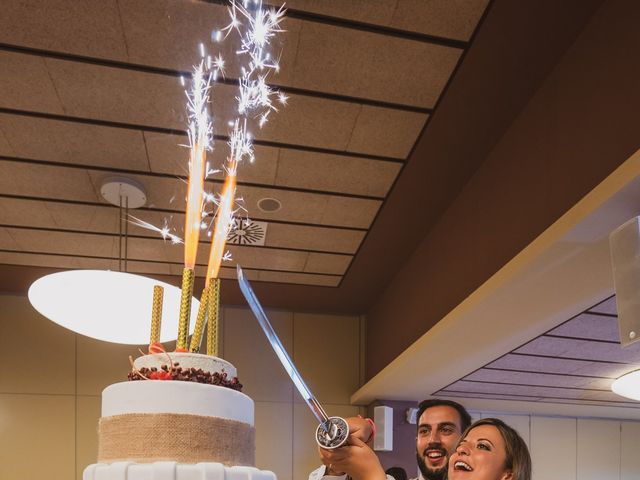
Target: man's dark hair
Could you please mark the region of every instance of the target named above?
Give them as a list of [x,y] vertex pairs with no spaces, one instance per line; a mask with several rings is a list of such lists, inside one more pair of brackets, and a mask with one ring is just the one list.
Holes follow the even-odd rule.
[[471,417],[465,408],[460,404],[451,400],[441,399],[429,399],[421,402],[418,407],[417,417],[416,417],[419,429],[419,420],[425,410],[434,407],[441,406],[445,406],[453,408],[458,412],[461,422],[461,432],[465,431],[471,424]]

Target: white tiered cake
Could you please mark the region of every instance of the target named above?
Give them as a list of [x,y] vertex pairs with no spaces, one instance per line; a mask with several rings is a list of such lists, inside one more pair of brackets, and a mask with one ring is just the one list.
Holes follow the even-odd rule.
[[99,426],[99,440],[98,463],[88,466],[84,471],[83,480],[277,480],[272,472],[254,468],[255,452],[254,408],[252,399],[240,392],[234,365],[218,358],[194,353],[163,353],[140,357],[134,363],[134,370],[129,376],[132,381],[113,384],[104,390],[102,396],[102,415]]

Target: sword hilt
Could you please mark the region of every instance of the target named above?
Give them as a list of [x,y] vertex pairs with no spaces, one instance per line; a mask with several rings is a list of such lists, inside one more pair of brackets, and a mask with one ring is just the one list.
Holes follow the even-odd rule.
[[327,421],[323,424],[318,425],[315,435],[316,441],[320,447],[329,450],[337,448],[345,444],[350,433],[348,423],[342,417],[329,417]]

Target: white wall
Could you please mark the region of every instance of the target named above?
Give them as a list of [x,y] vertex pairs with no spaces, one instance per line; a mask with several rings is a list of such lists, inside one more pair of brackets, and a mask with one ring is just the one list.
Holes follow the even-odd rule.
[[533,480],[640,480],[640,422],[578,418],[549,417],[525,415],[498,414],[490,412],[476,412],[474,418],[498,417],[516,429],[527,443],[530,449],[533,465]]
[[[0,294],[0,350],[3,354],[0,372],[0,479],[33,479],[64,480],[81,479],[83,468],[97,460],[97,423],[100,415],[101,391],[107,385],[125,380],[129,370],[128,355],[138,356],[137,347],[105,343],[77,335],[47,320],[36,312],[25,297]],[[224,307],[221,320],[221,356],[235,364],[245,393],[254,399],[256,417],[256,462],[258,467],[274,471],[279,480],[304,479],[319,463],[313,433],[316,426],[314,419],[282,368],[249,309]],[[362,343],[362,318],[351,316],[321,315],[269,310],[270,318],[282,341],[309,385],[331,415],[352,416],[365,411],[349,404],[349,396],[361,385],[363,372]],[[331,332],[331,342],[318,333],[322,324],[322,332]]]

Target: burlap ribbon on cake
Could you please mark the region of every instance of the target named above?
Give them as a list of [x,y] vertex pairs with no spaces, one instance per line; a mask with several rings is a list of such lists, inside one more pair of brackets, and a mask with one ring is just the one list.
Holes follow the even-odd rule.
[[228,466],[238,465],[255,466],[255,429],[250,425],[229,419],[183,414],[162,414],[126,414],[100,418],[99,426],[99,441],[98,462],[131,461],[143,463],[165,460],[172,460],[182,463],[219,462]]

